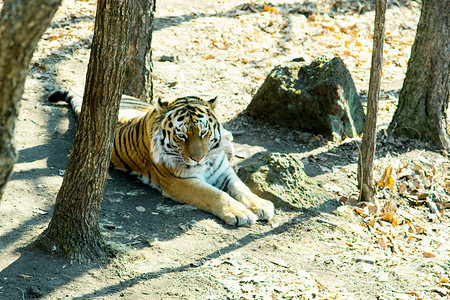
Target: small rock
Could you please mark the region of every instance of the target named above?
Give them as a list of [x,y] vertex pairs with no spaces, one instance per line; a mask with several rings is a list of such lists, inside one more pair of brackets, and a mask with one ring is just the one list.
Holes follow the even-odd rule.
[[33,287],[35,286],[31,287],[28,287],[27,290],[27,296],[34,299],[36,298],[40,298],[43,294],[41,290],[37,287]]
[[144,212],[147,210],[142,206],[137,206],[136,209],[138,212]]
[[358,262],[362,262],[370,264],[375,264],[376,262],[376,258],[371,256],[357,256],[359,257],[355,257],[355,261]]
[[325,184],[324,187],[327,190],[332,192],[336,192],[337,193],[342,192],[343,189],[335,185],[329,184]]
[[106,224],[105,223],[104,228],[110,230],[114,230],[118,227],[116,225],[112,224]]
[[175,61],[175,57],[174,56],[162,55],[159,59],[159,61],[164,62],[173,62]]
[[319,182],[305,174],[303,165],[301,158],[298,154],[274,153],[258,153],[250,159],[244,162],[238,171],[238,174],[251,190],[259,196],[265,199],[272,201],[276,207],[292,210],[317,208],[326,211],[335,209],[340,204],[331,193],[320,187]]

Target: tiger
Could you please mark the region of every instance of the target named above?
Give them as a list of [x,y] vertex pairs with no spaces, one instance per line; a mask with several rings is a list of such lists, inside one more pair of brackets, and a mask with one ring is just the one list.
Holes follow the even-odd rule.
[[[230,164],[233,149],[231,132],[225,129],[214,113],[218,102],[217,97],[207,100],[194,96],[181,97],[170,101],[157,100],[154,105],[129,96],[124,95],[121,100],[111,159],[111,167],[137,175],[145,183],[160,191],[162,195],[178,202],[193,205],[216,216],[230,226],[250,226],[259,220],[268,221],[274,217],[274,204],[254,194],[239,178]],[[71,92],[59,90],[52,93],[48,98],[49,102],[63,101],[70,103],[76,115],[81,115],[82,98]]]

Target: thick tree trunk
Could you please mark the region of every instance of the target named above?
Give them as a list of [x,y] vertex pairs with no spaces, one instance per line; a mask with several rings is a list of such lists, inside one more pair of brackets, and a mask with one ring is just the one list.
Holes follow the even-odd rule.
[[123,93],[140,99],[149,102],[151,102],[153,95],[153,88],[151,76],[152,72],[151,42],[152,38],[154,14],[155,10],[156,0],[150,0],[146,1],[135,1],[135,12],[133,17],[130,35],[130,43],[128,51],[128,63],[125,74]]
[[394,135],[427,140],[450,151],[449,128],[450,124],[448,114],[450,87],[450,41],[449,31],[450,27],[450,0],[424,0],[421,14],[414,43],[411,51],[411,55],[402,89],[400,94],[398,107],[388,129]]
[[385,22],[386,0],[376,0],[375,28],[374,28],[373,47],[367,106],[367,114],[365,122],[364,133],[362,141],[361,153],[359,158],[358,167],[358,181],[360,189],[360,200],[374,202],[375,186],[373,178],[373,165],[376,142],[376,129],[378,105],[383,61],[383,46],[385,34]]
[[97,4],[97,11],[92,48],[88,69],[83,104],[71,154],[68,163],[64,179],[56,200],[53,217],[48,227],[36,242],[38,246],[48,252],[52,252],[77,262],[86,262],[106,259],[107,254],[98,226],[98,217],[111,154],[118,110],[122,91],[123,77],[127,61],[127,54],[129,38],[130,19],[132,15],[132,0],[99,0]]
[[19,101],[22,95],[25,81],[28,71],[28,66],[38,41],[45,30],[48,26],[53,16],[62,0],[37,0],[29,1],[5,0],[1,9],[0,24],[0,201],[3,194],[5,185],[9,179],[16,159],[16,152],[14,144],[14,130],[19,108]]

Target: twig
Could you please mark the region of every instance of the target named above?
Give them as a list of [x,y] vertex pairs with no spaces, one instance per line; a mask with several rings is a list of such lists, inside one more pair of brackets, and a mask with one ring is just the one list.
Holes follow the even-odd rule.
[[362,180],[364,173],[363,175],[362,160],[362,155],[361,150],[357,142],[354,139],[354,142],[356,145],[358,149],[359,153],[359,157],[360,157],[359,161],[360,167],[360,185],[359,189],[360,193],[359,192],[358,202],[361,202],[362,192],[361,194],[363,184],[363,180]]
[[397,127],[397,124],[395,124],[394,129],[393,127],[392,132],[396,132],[394,131],[404,129],[412,130],[416,132],[418,136],[418,139],[421,139],[421,135],[419,131],[416,129],[412,127],[405,126]]
[[21,291],[22,295],[22,300],[25,300],[25,296],[24,292],[21,288],[17,287],[17,289]]
[[326,219],[317,218],[316,221],[320,223],[328,224],[333,226],[338,227],[338,224],[325,220]]

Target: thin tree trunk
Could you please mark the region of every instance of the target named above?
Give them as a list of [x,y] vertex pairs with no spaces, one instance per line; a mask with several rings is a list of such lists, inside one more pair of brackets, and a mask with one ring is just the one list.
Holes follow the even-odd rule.
[[375,26],[374,30],[372,58],[369,85],[367,105],[367,114],[365,122],[364,133],[362,141],[361,153],[359,158],[358,167],[358,182],[360,189],[360,200],[374,202],[375,186],[373,178],[373,165],[376,143],[376,129],[378,105],[383,61],[383,46],[385,34],[385,22],[386,0],[376,0]]
[[151,76],[152,72],[152,58],[151,45],[153,28],[153,24],[156,0],[149,0],[145,1],[135,1],[135,12],[133,17],[130,35],[130,43],[128,51],[128,63],[125,75],[125,79],[123,93],[140,99],[149,102],[152,100],[153,94],[153,88]]
[[29,1],[5,0],[1,9],[0,24],[0,201],[3,194],[5,185],[9,179],[17,156],[14,144],[14,130],[19,108],[19,102],[22,95],[29,64],[38,41],[45,30],[48,26],[53,16],[62,0],[37,0]]
[[62,185],[57,197],[52,219],[48,227],[38,239],[35,244],[47,252],[56,253],[74,261],[86,262],[106,259],[107,253],[99,231],[98,219],[112,148],[117,119],[118,110],[122,91],[123,77],[127,61],[127,54],[129,38],[130,19],[132,15],[132,0],[99,0],[97,4],[97,10],[92,48],[87,74],[84,101],[78,123],[73,146]]
[[450,90],[450,38],[449,34],[450,28],[450,0],[424,0],[421,14],[414,43],[412,48],[405,79],[399,98],[399,104],[388,129],[394,135],[427,140],[445,149],[450,150],[449,128],[450,124],[448,113]]

